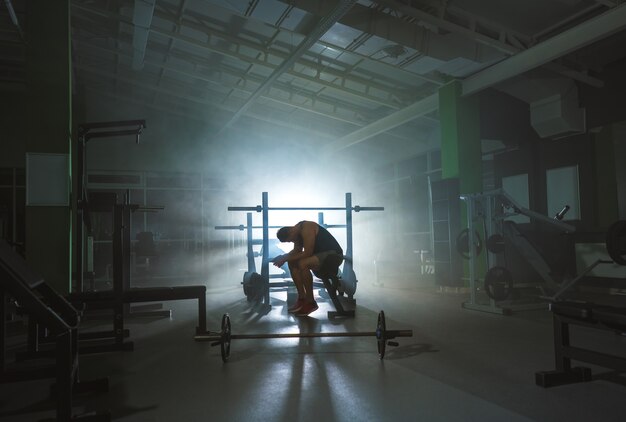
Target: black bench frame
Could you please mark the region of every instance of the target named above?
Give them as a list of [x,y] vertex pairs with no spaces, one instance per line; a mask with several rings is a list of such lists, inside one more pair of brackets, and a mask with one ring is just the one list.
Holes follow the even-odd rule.
[[354,317],[355,313],[354,309],[345,309],[342,303],[342,300],[348,302],[355,307],[356,303],[356,300],[352,298],[341,297],[338,290],[341,283],[339,279],[335,274],[330,276],[321,274],[318,277],[320,278],[336,310],[327,312],[328,318],[343,317]]
[[[78,340],[78,328],[81,314],[67,300],[46,284],[43,278],[30,269],[23,258],[13,251],[5,241],[0,240],[0,314],[3,320],[0,326],[0,381],[5,382],[15,382],[46,378],[56,378],[55,394],[57,398],[56,416],[59,421],[79,420],[110,421],[109,411],[94,415],[72,416],[73,392],[108,391],[109,386],[107,377],[86,382],[79,379]],[[7,366],[5,321],[7,296],[14,298],[30,321],[34,321],[46,328],[54,339],[55,345],[54,356],[56,364],[26,369]]]
[[[129,330],[125,328],[125,318],[134,314],[129,312],[128,304],[147,302],[194,299],[198,300],[198,324],[196,328],[196,334],[202,334],[207,332],[206,316],[206,286],[200,285],[168,287],[136,288],[130,288],[130,230],[131,212],[139,206],[125,203],[126,204],[111,204],[111,209],[113,213],[113,270],[113,289],[104,291],[86,291],[69,294],[69,301],[77,307],[85,307],[86,311],[94,310],[111,309],[113,313],[112,318],[112,330],[93,332],[81,332],[78,336],[80,341],[79,350],[81,354],[109,352],[114,351],[133,351],[134,343],[125,339],[130,335]],[[54,351],[41,349],[40,344],[46,341],[45,334],[36,324],[29,324],[28,350],[16,356],[20,360],[50,356]],[[163,312],[152,313],[148,312],[144,316],[164,316]],[[113,341],[102,344],[94,344],[92,340],[104,340],[109,341]],[[166,311],[165,315],[169,317],[172,312]]]
[[536,384],[543,387],[549,387],[578,382],[586,382],[592,379],[591,369],[586,367],[572,367],[571,361],[574,360],[593,364],[618,371],[626,371],[626,357],[618,356],[572,346],[570,340],[570,325],[576,325],[613,332],[626,332],[626,309],[598,305],[587,303],[556,303],[550,304],[550,308],[553,313],[554,335],[554,345],[556,369],[552,371],[542,371],[536,373]]

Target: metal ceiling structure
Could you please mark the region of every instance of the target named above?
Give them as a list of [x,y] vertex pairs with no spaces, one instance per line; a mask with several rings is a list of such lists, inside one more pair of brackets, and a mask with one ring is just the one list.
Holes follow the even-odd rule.
[[[572,81],[602,88],[603,80],[597,76],[608,63],[626,56],[623,40],[626,29],[626,5],[620,0],[255,0],[71,0],[73,64],[76,87],[120,101],[205,123],[215,141],[234,132],[294,139],[298,142],[314,142],[328,152],[362,148],[369,154],[393,148],[404,150],[435,148],[439,143],[438,88],[451,79],[462,79],[464,95],[492,87],[529,102],[560,92],[563,83],[536,84],[531,81],[539,72],[544,80]],[[2,56],[0,74],[3,83],[17,83],[23,76],[19,64],[24,61],[22,28],[13,21],[22,19],[28,0],[6,0],[0,25]],[[606,55],[580,54],[591,45],[594,50],[608,51]]]

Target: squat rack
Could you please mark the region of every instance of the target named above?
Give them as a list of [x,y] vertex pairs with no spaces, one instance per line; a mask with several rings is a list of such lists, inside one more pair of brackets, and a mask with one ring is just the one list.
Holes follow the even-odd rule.
[[[77,205],[76,246],[76,284],[74,291],[81,294],[85,289],[83,284],[85,272],[84,267],[84,228],[86,227],[88,232],[91,231],[91,218],[85,182],[86,174],[86,148],[87,144],[91,139],[116,137],[125,136],[134,136],[136,144],[139,144],[140,136],[146,127],[146,120],[136,120],[86,123],[78,126],[77,156]],[[91,285],[91,291],[95,287]]]
[[[269,211],[339,211],[344,210],[346,214],[346,249],[343,253],[347,259],[344,260],[344,274],[353,274],[352,261],[353,242],[352,221],[352,212],[371,211],[383,211],[385,207],[363,207],[358,205],[352,206],[352,193],[345,193],[345,207],[269,207],[268,192],[262,192],[262,204],[255,206],[229,206],[227,211],[254,211],[262,213],[262,248],[263,252],[262,257],[261,276],[266,286],[263,301],[266,307],[271,307],[269,293],[269,257],[268,253],[269,239]],[[345,286],[345,292],[351,299],[356,290],[356,278],[354,278],[354,284]]]

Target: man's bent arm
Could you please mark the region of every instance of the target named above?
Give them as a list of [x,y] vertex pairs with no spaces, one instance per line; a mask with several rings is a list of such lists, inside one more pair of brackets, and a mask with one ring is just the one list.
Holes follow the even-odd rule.
[[315,246],[315,239],[316,235],[315,228],[315,224],[308,222],[303,223],[301,236],[302,238],[302,246],[298,243],[294,244],[294,249],[285,257],[288,262],[292,261],[296,261],[313,255],[313,251]]

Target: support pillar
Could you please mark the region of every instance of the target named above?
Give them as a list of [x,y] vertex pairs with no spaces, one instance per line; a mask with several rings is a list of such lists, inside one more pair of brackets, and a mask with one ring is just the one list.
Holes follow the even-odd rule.
[[[43,153],[69,154],[70,164],[67,169],[68,178],[71,177],[71,87],[70,22],[70,0],[30,0],[27,15],[28,28],[27,35],[27,97],[26,153]],[[25,218],[26,232],[26,257],[29,264],[56,290],[62,294],[69,293],[71,285],[71,206],[27,206]]]
[[[474,96],[462,97],[462,85],[460,81],[451,81],[439,89],[439,112],[441,128],[441,144],[442,178],[447,179],[457,178],[459,182],[459,190],[461,194],[481,192],[483,183],[482,166],[482,157],[480,131],[480,111],[478,98]],[[461,212],[459,216],[461,229],[467,227],[467,212],[465,204],[461,203],[460,208]],[[477,274],[484,274],[484,255],[477,262]],[[450,233],[450,237],[453,243],[459,233]],[[469,277],[469,270],[465,264],[465,279]],[[456,254],[455,245],[451,245],[452,253]]]

